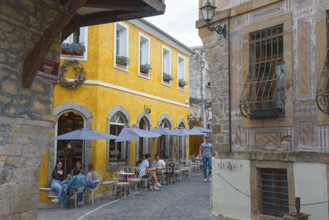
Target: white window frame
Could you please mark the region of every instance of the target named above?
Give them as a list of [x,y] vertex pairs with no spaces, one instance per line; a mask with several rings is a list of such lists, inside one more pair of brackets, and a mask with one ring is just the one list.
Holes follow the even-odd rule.
[[121,56],[125,56],[129,58],[129,39],[128,41],[129,33],[129,27],[125,24],[122,22],[116,22],[114,25],[114,60],[114,67],[124,71],[128,72],[129,67],[129,63],[126,68],[123,67],[116,64],[117,48],[117,30],[120,29],[119,32],[121,32],[124,34],[121,38],[120,36],[119,54],[117,55]]
[[[80,37],[79,41],[82,42],[83,42],[84,45],[86,50],[83,56],[67,55],[61,54],[60,58],[63,59],[70,60],[74,60],[87,61],[88,57],[88,27],[80,27]],[[75,33],[73,33],[65,39],[62,43],[73,43],[73,34]]]
[[[139,33],[138,50],[138,75],[141,77],[148,79],[150,79],[150,73],[148,74],[147,75],[140,72],[140,65],[143,64],[150,64],[150,38],[147,36],[141,33]],[[141,48],[141,45],[144,41],[145,45],[146,43],[145,48]],[[141,57],[147,61],[148,62],[142,63],[142,62]],[[141,51],[143,51],[142,55],[141,52]]]
[[[163,74],[165,70],[167,74],[172,75],[171,72],[171,50],[167,47],[163,45],[162,48],[162,68],[161,81],[163,85],[167,86],[171,86],[171,80],[169,83],[165,82],[164,82],[163,78]],[[165,51],[167,51],[169,55],[165,57],[164,58]],[[165,65],[167,62],[168,64],[165,67]],[[166,58],[166,62],[165,64],[165,60]]]
[[[186,80],[186,60],[184,56],[183,58],[183,56],[179,54],[177,60],[177,88],[182,91],[185,91],[185,85],[183,88],[179,86],[179,78],[180,80],[182,75],[183,78],[182,79]],[[182,61],[182,62],[180,61],[181,59]]]

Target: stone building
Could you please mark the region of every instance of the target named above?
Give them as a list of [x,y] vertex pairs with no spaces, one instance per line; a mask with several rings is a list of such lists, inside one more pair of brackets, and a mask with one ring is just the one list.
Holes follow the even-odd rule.
[[[295,198],[299,197],[301,201],[301,212],[311,215],[309,219],[317,220],[328,219],[329,172],[328,141],[328,128],[329,124],[328,109],[328,57],[329,39],[328,18],[329,4],[328,0],[213,0],[212,4],[217,7],[215,14],[209,25],[213,27],[220,25],[227,28],[227,36],[209,31],[205,22],[201,18],[196,22],[206,55],[211,79],[213,123],[213,145],[217,152],[213,165],[212,202],[212,213],[224,219],[280,219],[287,213],[295,212]],[[200,8],[206,1],[200,0]]]
[[[3,0],[0,4],[0,79],[1,83],[0,90],[0,219],[36,219],[39,196],[38,187],[40,168],[41,163],[47,148],[51,146],[51,139],[54,134],[54,123],[55,119],[52,115],[53,91],[54,86],[52,81],[39,77],[35,77],[37,71],[42,64],[45,58],[59,62],[59,46],[61,42],[61,38],[70,35],[77,27],[155,15],[164,13],[165,7],[164,1],[156,0],[143,0],[133,1],[128,5],[112,0],[103,2],[87,0],[32,0],[28,1],[22,0]],[[99,9],[90,11],[90,7],[95,7]]]
[[[206,128],[211,129],[212,125],[211,97],[211,85],[205,52],[202,46],[190,48],[195,52],[190,58],[189,87],[190,87],[189,94],[189,102],[190,106],[189,115],[189,119],[190,129],[194,126],[198,126]],[[192,136],[189,138],[190,142],[190,155],[196,156],[199,152],[199,147],[203,140],[202,136]]]

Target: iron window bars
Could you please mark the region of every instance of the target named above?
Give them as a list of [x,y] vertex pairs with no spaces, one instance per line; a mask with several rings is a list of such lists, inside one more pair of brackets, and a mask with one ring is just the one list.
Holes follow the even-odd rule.
[[326,18],[327,26],[327,55],[325,63],[323,68],[317,85],[316,96],[316,100],[319,110],[325,113],[329,114],[329,11],[327,11],[327,20]]
[[283,25],[279,25],[274,27],[268,28],[260,31],[254,32],[250,34],[250,50],[249,73],[244,85],[240,101],[240,110],[243,116],[250,119],[265,118],[284,116],[285,112],[284,87],[284,80],[283,67],[284,63],[283,58]]
[[274,216],[282,217],[284,214],[289,213],[289,207],[288,184],[287,173],[286,169],[278,169],[260,168],[258,174],[259,172],[259,204],[260,212],[263,214]]

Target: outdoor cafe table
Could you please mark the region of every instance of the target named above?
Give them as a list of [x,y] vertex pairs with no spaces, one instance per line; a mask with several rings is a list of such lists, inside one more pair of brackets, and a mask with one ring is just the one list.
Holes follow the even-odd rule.
[[[131,176],[135,175],[135,173],[125,172],[120,171],[119,170],[118,175],[123,177],[123,182],[128,182],[128,177]],[[124,187],[122,188],[125,196],[128,196],[130,193],[129,189],[131,188],[129,186],[127,190],[126,187]]]

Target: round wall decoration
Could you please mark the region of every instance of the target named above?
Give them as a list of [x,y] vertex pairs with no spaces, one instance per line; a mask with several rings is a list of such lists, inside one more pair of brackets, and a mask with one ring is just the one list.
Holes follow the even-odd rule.
[[[61,85],[68,88],[75,88],[82,84],[85,81],[86,77],[86,73],[83,66],[79,61],[75,60],[66,60],[61,66],[59,72],[59,81],[60,85]],[[65,77],[67,71],[70,66],[74,69],[76,76],[75,80],[73,81],[68,81]]]

